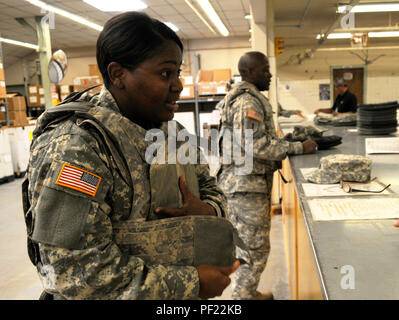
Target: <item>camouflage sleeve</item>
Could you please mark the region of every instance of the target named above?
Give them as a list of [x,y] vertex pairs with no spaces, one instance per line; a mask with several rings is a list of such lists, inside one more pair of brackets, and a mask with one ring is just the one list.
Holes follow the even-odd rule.
[[296,115],[296,110],[287,110],[283,109],[281,105],[279,103],[278,106],[278,116],[286,117],[288,118],[293,115]]
[[[109,215],[113,210],[107,202],[108,196],[113,184],[113,178],[104,155],[94,139],[77,135],[67,134],[54,138],[50,137],[42,147],[38,146],[33,150],[30,163],[31,169],[28,173],[32,188],[30,191],[35,220],[34,233],[34,240],[39,242],[41,263],[38,267],[39,275],[46,291],[59,295],[67,299],[197,299],[199,292],[199,283],[198,274],[195,267],[187,266],[180,267],[156,265],[146,266],[142,259],[123,254],[113,240],[112,233],[112,224]],[[95,196],[79,191],[79,186],[74,189],[57,184],[63,176],[64,165],[72,166],[86,171],[101,178],[100,182],[93,180],[98,184]]]
[[292,143],[276,137],[272,114],[267,112],[258,99],[249,95],[245,95],[245,98],[239,99],[234,103],[240,104],[236,108],[237,112],[234,113],[234,123],[240,126],[242,141],[245,141],[245,130],[252,130],[253,134],[253,157],[257,159],[275,161],[282,160],[289,154],[297,154],[302,153],[302,144],[296,142]]

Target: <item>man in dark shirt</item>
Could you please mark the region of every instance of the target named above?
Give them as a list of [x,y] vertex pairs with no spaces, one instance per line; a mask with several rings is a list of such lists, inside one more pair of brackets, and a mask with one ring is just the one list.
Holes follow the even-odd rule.
[[355,95],[349,90],[347,82],[343,79],[337,79],[335,82],[335,87],[338,92],[338,95],[332,107],[333,108],[317,109],[314,114],[323,113],[331,113],[335,115],[349,113],[356,113],[357,107],[357,99]]

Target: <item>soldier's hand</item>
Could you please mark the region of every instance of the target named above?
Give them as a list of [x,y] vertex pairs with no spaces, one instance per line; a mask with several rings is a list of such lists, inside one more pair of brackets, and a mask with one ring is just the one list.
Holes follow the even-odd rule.
[[315,113],[316,115],[320,113],[321,112],[320,109],[318,109],[314,111],[314,115]]
[[225,267],[220,267],[208,265],[201,265],[197,267],[197,271],[199,276],[200,286],[199,297],[202,299],[208,299],[213,298],[222,294],[225,288],[229,285],[231,281],[229,277],[232,273],[236,271],[240,265],[238,260],[233,263],[233,266]]
[[313,153],[317,151],[317,145],[313,140],[309,139],[308,139],[302,143],[303,149],[303,154],[308,154]]
[[301,110],[296,110],[296,114],[304,119],[305,119],[304,115],[303,115]]
[[202,201],[198,198],[193,195],[185,183],[184,177],[180,175],[179,180],[179,187],[182,194],[183,200],[183,205],[181,208],[177,208],[159,207],[155,209],[155,213],[161,214],[165,214],[172,217],[194,215],[211,215],[216,216],[215,209],[210,205]]
[[397,220],[394,224],[395,227],[399,227],[399,220]]

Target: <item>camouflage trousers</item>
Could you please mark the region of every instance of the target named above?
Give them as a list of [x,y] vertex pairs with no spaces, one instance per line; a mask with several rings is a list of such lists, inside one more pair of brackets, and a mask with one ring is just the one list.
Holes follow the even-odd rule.
[[248,252],[244,251],[237,247],[237,257],[253,263],[241,265],[238,270],[234,273],[231,284],[231,294],[233,299],[251,299],[255,296],[261,275],[265,268],[270,250],[270,240],[269,242],[271,201],[270,191],[266,194],[262,193],[235,193],[227,196],[228,204],[228,215],[231,222],[238,231],[239,235],[248,248]]

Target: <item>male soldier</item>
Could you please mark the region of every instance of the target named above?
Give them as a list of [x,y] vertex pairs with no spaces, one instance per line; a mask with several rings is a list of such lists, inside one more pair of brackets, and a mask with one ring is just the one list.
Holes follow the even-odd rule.
[[311,139],[304,142],[289,142],[278,138],[272,116],[272,108],[268,100],[261,92],[269,89],[271,77],[268,59],[262,52],[248,52],[240,58],[238,66],[243,81],[235,86],[218,106],[221,116],[221,153],[225,152],[223,137],[223,132],[240,130],[242,134],[241,141],[244,141],[244,130],[249,129],[253,130],[253,168],[251,174],[237,175],[241,166],[233,160],[231,164],[222,163],[218,175],[218,182],[228,199],[228,217],[249,249],[247,254],[238,248],[238,258],[246,259],[249,252],[251,263],[241,265],[236,272],[235,277],[232,281],[232,299],[273,299],[272,292],[258,292],[257,288],[261,274],[265,268],[270,248],[269,240],[270,222],[271,196],[273,173],[281,165],[280,161],[290,154],[313,153],[316,149],[316,145]]

